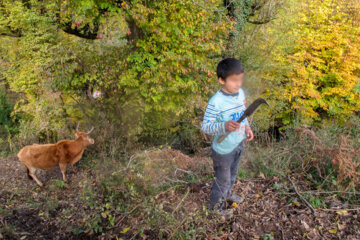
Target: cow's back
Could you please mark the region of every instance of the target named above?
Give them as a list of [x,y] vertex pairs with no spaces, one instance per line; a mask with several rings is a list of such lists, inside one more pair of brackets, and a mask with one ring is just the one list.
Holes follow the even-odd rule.
[[26,146],[20,150],[17,156],[25,165],[44,170],[53,168],[57,166],[59,162],[59,158],[56,145],[54,144],[42,144],[44,145],[36,144],[32,144],[34,145],[30,145]]

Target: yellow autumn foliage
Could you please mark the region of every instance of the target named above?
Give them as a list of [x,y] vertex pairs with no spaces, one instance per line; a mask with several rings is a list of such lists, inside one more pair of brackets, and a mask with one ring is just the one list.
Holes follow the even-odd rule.
[[312,1],[301,0],[301,5],[298,15],[298,27],[292,30],[294,35],[297,36],[296,44],[290,53],[276,57],[279,61],[290,66],[291,70],[284,75],[275,75],[271,76],[276,87],[268,92],[277,100],[284,103],[277,117],[281,118],[284,124],[291,124],[295,121],[309,125],[319,123],[323,120],[335,119],[341,123],[360,109],[360,23],[359,19],[360,13],[360,1],[347,1],[317,0]]

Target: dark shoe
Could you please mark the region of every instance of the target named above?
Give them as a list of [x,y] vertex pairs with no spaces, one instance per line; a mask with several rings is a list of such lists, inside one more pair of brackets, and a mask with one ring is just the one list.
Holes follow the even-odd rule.
[[235,204],[241,204],[239,203],[243,202],[244,199],[241,197],[235,194],[231,194],[230,197],[229,196],[227,200],[233,202],[237,203]]
[[223,209],[225,204],[225,202],[223,201],[217,203],[211,208],[210,209],[214,211],[215,215],[221,219],[223,221],[225,221],[231,219],[233,216],[233,210],[231,209]]
[[233,216],[233,210],[231,209],[228,209],[224,210],[220,210],[218,214],[218,216],[221,220],[225,221],[230,220]]
[[225,205],[225,202],[223,201],[221,201],[219,202],[214,205],[210,204],[210,209],[213,210],[219,210],[219,211],[223,209]]

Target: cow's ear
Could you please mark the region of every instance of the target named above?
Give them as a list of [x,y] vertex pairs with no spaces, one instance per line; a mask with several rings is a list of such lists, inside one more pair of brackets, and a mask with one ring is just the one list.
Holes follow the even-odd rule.
[[75,132],[75,136],[78,137],[79,137],[79,134],[76,130]]

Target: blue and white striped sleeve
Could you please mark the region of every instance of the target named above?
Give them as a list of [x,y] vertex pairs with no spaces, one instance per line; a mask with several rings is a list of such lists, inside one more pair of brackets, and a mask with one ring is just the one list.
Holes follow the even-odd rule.
[[226,133],[225,122],[216,122],[217,118],[220,114],[220,112],[219,110],[215,108],[215,106],[210,103],[209,103],[205,112],[204,118],[201,127],[202,131],[207,134],[212,135],[223,135]]

